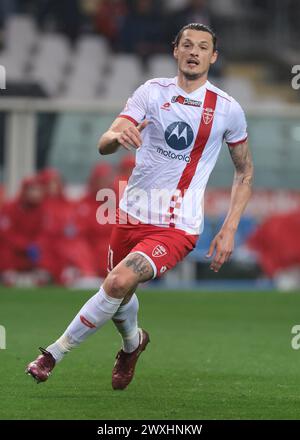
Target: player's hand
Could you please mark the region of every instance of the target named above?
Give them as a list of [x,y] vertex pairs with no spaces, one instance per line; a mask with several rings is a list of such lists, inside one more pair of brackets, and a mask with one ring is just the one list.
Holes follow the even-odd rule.
[[143,122],[136,127],[132,125],[128,127],[118,134],[117,139],[118,143],[122,146],[128,150],[130,150],[132,145],[135,149],[137,149],[141,147],[142,143],[141,133],[143,129],[147,126],[149,122],[148,120],[144,120]]
[[234,238],[235,232],[229,229],[222,229],[215,237],[212,241],[208,253],[206,254],[206,258],[209,258],[213,256],[213,259],[209,268],[215,272],[218,272],[223,264],[228,261],[232,254],[234,247]]

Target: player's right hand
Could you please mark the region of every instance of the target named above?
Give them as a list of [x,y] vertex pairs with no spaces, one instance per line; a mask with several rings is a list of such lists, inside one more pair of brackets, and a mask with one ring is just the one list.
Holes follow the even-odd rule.
[[117,142],[122,146],[128,150],[130,150],[132,146],[136,149],[140,148],[142,144],[141,131],[147,126],[149,122],[148,120],[144,120],[143,122],[136,127],[132,125],[131,125],[118,134],[117,138]]

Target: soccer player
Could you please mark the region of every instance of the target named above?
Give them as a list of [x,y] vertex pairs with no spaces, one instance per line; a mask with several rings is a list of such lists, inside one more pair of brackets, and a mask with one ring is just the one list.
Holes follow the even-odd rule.
[[132,380],[138,358],[149,342],[149,334],[138,326],[137,317],[139,304],[135,292],[139,284],[160,276],[179,262],[193,249],[203,228],[203,200],[205,187],[224,140],[228,145],[235,170],[230,206],[223,224],[210,246],[207,257],[212,257],[211,268],[216,273],[230,257],[234,247],[234,237],[242,214],[250,197],[253,166],[248,146],[245,116],[239,104],[230,96],[210,83],[207,78],[210,65],[217,61],[216,36],[209,27],[194,23],[184,26],[179,32],[174,43],[174,56],[178,64],[178,75],[174,78],[151,79],[138,88],[109,129],[99,140],[99,150],[102,155],[115,153],[120,147],[136,149],[136,164],[120,204],[119,219],[112,232],[108,257],[108,274],[99,290],[80,310],[61,337],[42,351],[36,360],[29,364],[26,371],[38,381],[45,381],[56,364],[71,350],[112,319],[123,339],[123,346],[117,355],[112,374],[112,388],[124,389]]

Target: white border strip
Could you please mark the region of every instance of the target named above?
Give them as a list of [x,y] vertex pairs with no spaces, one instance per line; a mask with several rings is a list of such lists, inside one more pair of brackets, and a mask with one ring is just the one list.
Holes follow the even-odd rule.
[[153,269],[154,273],[153,277],[152,278],[152,279],[156,278],[157,274],[157,269],[154,262],[153,261],[148,255],[141,251],[134,251],[129,253],[132,254],[136,253],[140,254],[146,258],[151,265]]

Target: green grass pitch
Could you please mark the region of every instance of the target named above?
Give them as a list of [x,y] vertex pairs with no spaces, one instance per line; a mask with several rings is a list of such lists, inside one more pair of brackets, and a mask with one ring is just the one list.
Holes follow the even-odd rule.
[[144,290],[139,291],[140,307],[140,325],[149,331],[151,342],[137,364],[135,378],[127,390],[114,392],[111,387],[111,371],[121,340],[112,323],[108,324],[65,358],[55,369],[47,383],[37,385],[24,371],[26,364],[38,355],[37,346],[46,346],[60,335],[80,307],[93,293],[75,292],[57,288],[30,289],[0,289],[0,324],[6,327],[6,349],[0,350],[0,419],[95,419],[99,420],[126,419],[162,419],[167,420],[198,419],[300,419],[300,350],[293,350],[291,346],[291,329],[296,324],[300,324],[300,293],[259,292],[221,293],[188,291],[177,292]]

